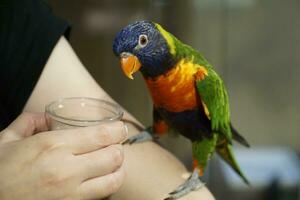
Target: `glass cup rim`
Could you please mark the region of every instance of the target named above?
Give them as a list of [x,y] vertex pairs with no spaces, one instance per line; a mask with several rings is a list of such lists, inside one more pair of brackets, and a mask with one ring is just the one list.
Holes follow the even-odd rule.
[[[98,122],[115,121],[121,119],[124,113],[119,105],[116,104],[103,99],[88,97],[68,97],[64,98],[60,98],[56,100],[49,103],[45,108],[45,113],[48,114],[54,119],[58,121],[61,121],[58,119],[67,120],[65,121],[84,122],[94,122],[94,123]],[[105,104],[112,107],[116,110],[115,114],[113,117],[106,117],[102,119],[89,120],[83,119],[74,119],[67,117],[62,116],[55,113],[54,112],[51,108],[54,105],[60,102],[68,101],[69,100],[87,100],[91,101],[98,102]]]

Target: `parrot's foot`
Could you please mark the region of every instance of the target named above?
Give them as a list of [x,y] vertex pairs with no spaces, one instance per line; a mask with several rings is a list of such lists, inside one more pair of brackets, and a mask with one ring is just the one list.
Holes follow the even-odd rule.
[[201,188],[205,185],[203,182],[201,182],[199,175],[199,170],[197,169],[195,169],[190,177],[186,180],[184,184],[180,185],[177,189],[170,193],[168,194],[171,195],[163,200],[174,200],[179,198],[189,193],[189,192],[197,190]]
[[129,138],[125,141],[124,140],[123,144],[128,144],[139,143],[152,140],[157,139],[153,134],[150,133],[152,132],[150,128],[147,128],[147,129],[141,132],[140,133]]

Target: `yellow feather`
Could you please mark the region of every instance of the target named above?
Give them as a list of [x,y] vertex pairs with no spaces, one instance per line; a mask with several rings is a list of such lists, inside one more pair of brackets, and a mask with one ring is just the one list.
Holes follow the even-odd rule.
[[162,28],[159,24],[155,23],[156,28],[157,28],[166,40],[170,49],[170,53],[173,55],[175,55],[176,51],[176,49],[175,44],[173,39],[167,31]]
[[209,120],[210,118],[210,114],[208,109],[205,103],[202,101],[202,104],[204,108],[204,111],[206,115],[208,118]]

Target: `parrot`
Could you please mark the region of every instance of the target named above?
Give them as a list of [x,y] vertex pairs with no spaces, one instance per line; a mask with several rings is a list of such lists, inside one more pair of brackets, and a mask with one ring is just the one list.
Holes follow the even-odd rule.
[[246,147],[250,146],[246,139],[237,132],[232,125],[230,118],[229,101],[227,92],[223,81],[214,69],[212,65],[207,61],[201,53],[190,46],[182,42],[166,30],[159,24],[151,21],[141,20],[128,25],[116,34],[113,44],[113,52],[120,60],[121,67],[124,73],[129,79],[133,79],[133,74],[140,71],[145,81],[153,102],[153,122],[152,126],[146,129],[139,134],[128,139],[126,142],[131,144],[146,141],[164,135],[171,131],[178,133],[189,139],[191,142],[193,158],[193,171],[188,179],[181,185],[177,187],[174,191],[169,193],[168,200],[177,199],[187,194],[192,191],[197,190],[204,186],[200,179],[210,159],[215,152],[237,173],[246,184],[250,184],[248,180],[241,170],[237,162],[233,153],[232,141],[236,140]]

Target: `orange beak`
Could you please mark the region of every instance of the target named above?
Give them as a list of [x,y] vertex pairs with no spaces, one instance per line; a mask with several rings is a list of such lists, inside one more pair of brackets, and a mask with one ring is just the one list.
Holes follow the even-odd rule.
[[141,64],[138,58],[135,56],[129,53],[123,53],[120,55],[121,59],[121,66],[124,73],[128,78],[133,79],[132,73],[133,74],[139,70],[141,66]]

